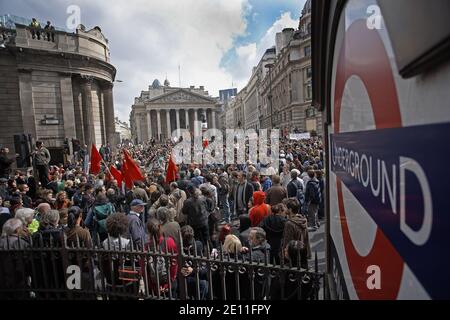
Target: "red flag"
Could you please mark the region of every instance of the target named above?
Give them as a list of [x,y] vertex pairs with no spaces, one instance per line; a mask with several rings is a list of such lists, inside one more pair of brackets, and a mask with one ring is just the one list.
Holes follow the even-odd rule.
[[92,144],[91,153],[90,167],[90,171],[91,173],[96,175],[100,173],[101,169],[101,164],[102,158],[94,144]]
[[130,156],[126,150],[124,150],[124,159],[122,175],[125,181],[127,188],[131,189],[134,181],[141,181],[145,179],[141,173],[140,169],[139,168]]
[[209,146],[209,142],[206,138],[203,142],[203,148],[205,149]]
[[122,185],[122,183],[123,177],[122,179],[122,174],[117,168],[112,165],[111,164],[110,169],[111,174],[118,183],[118,185],[121,189]]
[[168,169],[167,167],[166,182],[168,183],[172,183],[170,182],[176,181],[176,176],[178,169],[171,155],[169,160]]
[[123,161],[121,169],[121,173],[123,181],[125,182],[125,186],[129,189],[132,189],[133,185],[133,181],[131,180],[129,176],[126,175],[127,169],[126,163],[127,162]]

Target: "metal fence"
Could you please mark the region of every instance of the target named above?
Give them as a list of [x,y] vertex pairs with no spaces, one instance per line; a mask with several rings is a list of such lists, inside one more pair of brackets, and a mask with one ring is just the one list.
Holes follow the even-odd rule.
[[321,290],[325,281],[324,274],[318,272],[317,254],[315,255],[313,271],[295,267],[290,264],[278,265],[270,264],[267,251],[264,261],[254,262],[252,249],[247,255],[230,255],[220,252],[216,255],[212,255],[208,244],[204,253],[197,252],[195,244],[192,250],[183,250],[182,240],[178,247],[178,253],[167,251],[167,241],[164,248],[158,247],[139,249],[133,247],[131,240],[127,246],[120,238],[114,243],[111,238],[107,246],[101,246],[99,241],[83,244],[79,239],[68,244],[66,236],[59,241],[50,237],[49,241],[15,238],[11,237],[6,239],[6,245],[0,248],[0,299],[29,299],[94,300],[135,299],[172,300],[176,299],[211,300],[316,300],[324,297],[318,292],[325,294],[325,290]]

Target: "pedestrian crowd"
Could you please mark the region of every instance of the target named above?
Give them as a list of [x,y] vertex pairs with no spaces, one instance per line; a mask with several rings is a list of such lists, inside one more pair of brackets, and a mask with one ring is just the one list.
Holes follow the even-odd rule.
[[[259,163],[224,165],[213,164],[179,164],[176,168],[176,179],[167,182],[167,169],[173,142],[159,143],[153,140],[143,144],[126,143],[116,146],[114,152],[109,144],[99,149],[103,159],[101,172],[97,175],[89,174],[85,161],[87,152],[64,165],[50,165],[51,155],[42,142],[38,142],[33,153],[34,170],[23,171],[10,169],[16,158],[11,157],[7,148],[0,149],[0,249],[61,244],[66,240],[68,245],[86,247],[99,246],[109,250],[133,248],[140,250],[159,250],[177,255],[180,250],[186,255],[225,256],[229,259],[298,267],[309,269],[308,261],[311,257],[309,235],[317,230],[324,217],[324,154],[322,142],[316,139],[298,141],[282,140],[280,144],[280,163],[278,168],[266,167]],[[206,299],[209,286],[206,269],[195,269],[189,264],[178,266],[175,258],[166,271],[163,261],[156,261],[149,273],[149,287],[154,292],[178,294],[180,275],[186,279],[189,296],[194,297],[198,280],[201,299]],[[127,188],[110,173],[111,164],[120,171],[122,167],[124,148],[142,171],[143,181],[133,181],[131,188]],[[259,298],[280,298],[280,284],[275,282],[268,288],[266,280],[257,281]],[[284,289],[287,296],[295,297],[298,286],[288,282]],[[103,268],[111,268],[111,264],[106,261],[97,261]],[[227,292],[235,292],[231,284],[227,282]],[[213,282],[220,287],[220,279],[213,278]],[[242,292],[242,297],[249,296],[249,292]],[[114,280],[106,276],[108,284]],[[241,283],[242,290],[249,286]],[[48,269],[49,274],[57,271]]]

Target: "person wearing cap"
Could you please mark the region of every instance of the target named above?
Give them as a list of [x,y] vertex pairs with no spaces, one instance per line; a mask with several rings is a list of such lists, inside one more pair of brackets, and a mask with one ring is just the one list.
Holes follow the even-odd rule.
[[141,216],[144,212],[146,203],[139,199],[134,199],[130,204],[130,212],[128,216],[128,230],[132,241],[135,248],[142,248],[144,244],[146,237],[144,222],[142,220]]

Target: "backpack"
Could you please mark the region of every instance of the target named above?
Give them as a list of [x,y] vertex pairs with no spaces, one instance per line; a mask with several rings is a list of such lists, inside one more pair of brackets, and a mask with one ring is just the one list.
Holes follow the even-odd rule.
[[222,177],[219,179],[219,183],[221,188],[220,193],[223,195],[228,194],[230,190],[230,185],[229,187],[228,179],[226,177]]
[[293,180],[288,184],[292,184],[291,183],[296,185],[297,189],[297,192],[296,197],[299,202],[301,207],[303,207],[305,203],[305,196],[303,188],[303,185],[299,182],[297,180],[295,184]]
[[322,200],[321,193],[320,189],[319,182],[311,180],[310,180],[307,185],[309,186],[311,203],[316,204],[320,204]]
[[96,225],[98,233],[103,233],[103,234],[107,233],[106,224],[106,220],[110,214],[114,213],[114,209],[111,203],[108,203],[103,205],[97,206],[92,207],[94,217],[96,222]]
[[[160,286],[168,283],[168,279],[169,277],[165,259],[161,256],[157,256],[156,259],[156,263],[153,256],[150,256],[149,265],[149,269],[150,273],[149,275],[152,282],[152,283],[157,284],[157,279],[159,279],[159,284]],[[164,238],[164,239],[160,246],[160,251],[163,252],[163,248],[165,247],[166,238]]]

